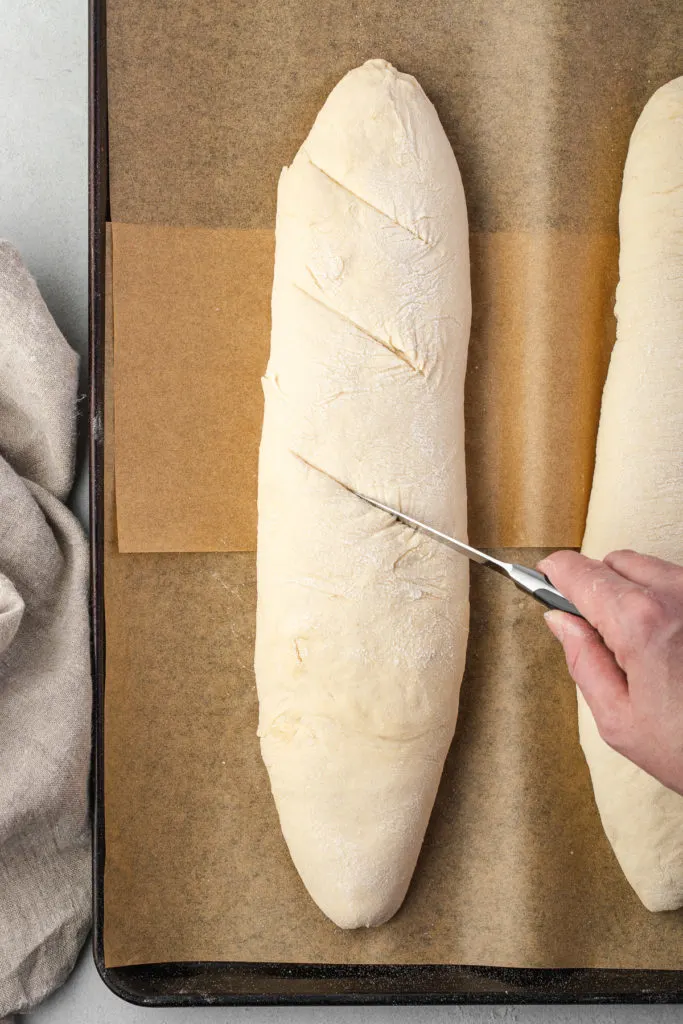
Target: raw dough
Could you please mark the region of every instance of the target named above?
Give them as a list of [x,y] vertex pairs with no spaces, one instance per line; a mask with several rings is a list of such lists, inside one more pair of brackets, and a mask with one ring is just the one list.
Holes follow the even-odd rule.
[[402,903],[416,862],[455,725],[468,628],[468,562],[364,503],[347,486],[403,509],[463,538],[466,534],[463,391],[471,309],[466,206],[458,166],[435,111],[415,79],[376,59],[350,72],[331,93],[291,166],[282,171],[278,194],[271,356],[264,381],[265,413],[259,465],[258,602],[255,666],[260,706],[259,736],[285,839],[304,884],[320,908],[341,928],[376,925],[390,918]]
[[[620,208],[620,277],[616,299],[617,336],[603,397],[594,479],[582,552],[599,559],[614,549],[629,548],[683,564],[683,76],[658,89],[645,107],[633,132],[625,168]],[[683,798],[669,790],[607,746],[600,737],[590,712],[579,694],[580,735],[603,825],[626,877],[646,907],[654,912],[683,906]]]

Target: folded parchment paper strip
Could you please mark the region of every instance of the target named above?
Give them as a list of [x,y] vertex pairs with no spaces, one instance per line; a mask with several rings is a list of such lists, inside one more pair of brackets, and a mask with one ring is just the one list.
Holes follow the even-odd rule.
[[116,477],[118,542],[121,551],[232,551],[255,550],[257,457],[263,410],[261,381],[268,355],[274,236],[272,230],[181,228],[116,224],[112,226],[114,288],[116,301]]
[[[263,405],[260,377],[267,363],[274,236],[271,230],[113,224],[113,249],[116,359],[116,482],[118,538],[121,552],[254,550],[256,541],[256,467]],[[592,471],[601,390],[615,329],[612,309],[617,261],[617,237],[551,231],[475,233],[470,237],[474,312],[467,381],[467,449],[470,540],[478,546],[580,546]]]

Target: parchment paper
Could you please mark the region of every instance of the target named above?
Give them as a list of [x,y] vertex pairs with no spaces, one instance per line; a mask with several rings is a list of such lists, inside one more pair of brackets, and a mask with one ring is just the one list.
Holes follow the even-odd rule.
[[[432,4],[293,0],[272,4],[109,0],[110,120],[113,218],[130,224],[251,229],[272,228],[277,174],[295,153],[328,90],[347,69],[372,56],[383,56],[417,76],[438,108],[463,172],[473,235],[475,326],[468,384],[468,411],[471,537],[485,518],[519,546],[542,533],[546,545],[580,537],[592,463],[591,447],[610,340],[609,312],[614,282],[619,181],[630,131],[646,98],[679,70],[681,11],[676,2],[601,4],[436,0]],[[111,351],[106,439],[108,524],[105,579],[107,625],[105,958],[109,965],[180,959],[236,959],[339,962],[458,963],[530,966],[683,967],[683,914],[651,915],[642,908],[621,875],[600,827],[577,738],[574,689],[537,606],[493,575],[472,574],[472,630],[459,726],[406,906],[389,925],[368,932],[342,933],[326,921],[307,896],[287,856],[259,756],[253,671],[254,560],[252,554],[123,554],[114,535]],[[542,552],[526,549],[506,551],[531,565]],[[479,440],[472,423],[487,422]],[[226,490],[242,486],[227,475]]]

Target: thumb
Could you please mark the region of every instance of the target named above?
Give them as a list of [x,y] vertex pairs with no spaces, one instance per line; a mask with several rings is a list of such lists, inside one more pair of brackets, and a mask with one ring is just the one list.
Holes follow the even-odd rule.
[[611,745],[617,743],[624,726],[629,704],[627,679],[611,653],[596,630],[587,622],[566,613],[554,610],[545,614],[544,618],[550,630],[563,646],[569,672],[581,692],[593,715],[600,734]]

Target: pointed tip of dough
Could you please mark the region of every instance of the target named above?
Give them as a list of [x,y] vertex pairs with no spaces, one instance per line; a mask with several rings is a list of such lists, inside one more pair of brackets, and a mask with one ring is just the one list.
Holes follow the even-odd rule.
[[441,763],[450,737],[433,733],[407,751],[400,742],[385,743],[355,734],[351,749],[338,724],[329,723],[322,728],[313,745],[305,729],[286,738],[272,734],[261,737],[263,758],[268,770],[283,833],[297,871],[314,902],[339,928],[348,929],[377,926],[386,922],[401,908],[417,861],[441,773]]
[[578,697],[580,742],[589,767],[596,803],[604,830],[626,879],[646,909],[652,912],[676,910],[683,906],[683,848],[680,841],[683,798],[663,785],[624,757],[606,745],[600,736],[594,719],[583,697]]
[[403,102],[418,102],[426,107],[431,105],[422,87],[415,77],[398,69],[384,58],[373,58],[349,70],[338,82],[328,97],[318,116],[327,116],[331,112],[344,123],[344,108],[350,106],[355,109],[346,111],[346,116],[351,123],[360,116],[374,120],[379,116],[385,116],[388,109],[393,109],[403,96]]
[[614,844],[615,854],[627,880],[644,907],[649,911],[655,913],[679,910],[683,905],[683,879],[680,872],[680,865],[672,862],[665,863],[666,858],[660,857],[660,849],[655,840],[641,850],[637,841],[631,836],[628,845],[618,841]]
[[382,78],[391,79],[398,79],[409,82],[421,89],[416,79],[411,75],[398,70],[395,66],[388,61],[382,58],[372,58],[348,73],[352,75],[365,72]]
[[[319,892],[314,884],[315,880],[306,869],[296,865],[303,882],[317,906],[336,926],[344,930],[353,930],[380,926],[389,921],[400,908],[404,900],[410,879],[395,887],[388,894],[382,887],[372,890],[357,885],[357,878],[338,873],[333,889],[327,883],[324,890]],[[325,873],[333,871],[338,864],[324,864]]]
[[281,824],[295,866],[308,892],[321,911],[339,928],[349,930],[379,926],[391,919],[403,904],[421,845],[424,829],[418,827],[418,834],[413,833],[400,843],[387,843],[383,849],[379,842],[372,842],[372,849],[361,851],[353,837],[338,836],[333,849],[316,834],[296,833],[288,828],[287,816],[281,816]]
[[683,892],[674,894],[661,888],[641,888],[635,889],[637,895],[644,906],[649,912],[658,913],[679,910],[683,905]]
[[454,153],[434,106],[415,78],[399,71],[385,59],[374,58],[348,72],[332,90],[319,112],[310,132],[292,166],[309,161],[335,182],[367,205],[372,206],[432,245],[466,229],[467,217],[463,187]]
[[[346,93],[350,91],[364,90],[377,91],[390,97],[397,86],[404,91],[404,95],[411,97],[419,102],[431,105],[421,85],[413,75],[400,70],[384,58],[372,58],[350,70],[339,82],[333,91],[342,90]],[[357,92],[358,97],[362,96],[363,92]],[[392,106],[394,101],[392,96]]]
[[399,73],[395,67],[388,61],[382,58],[371,58],[351,72],[360,70],[362,67],[371,70],[375,70],[381,73],[386,73],[396,75]]

